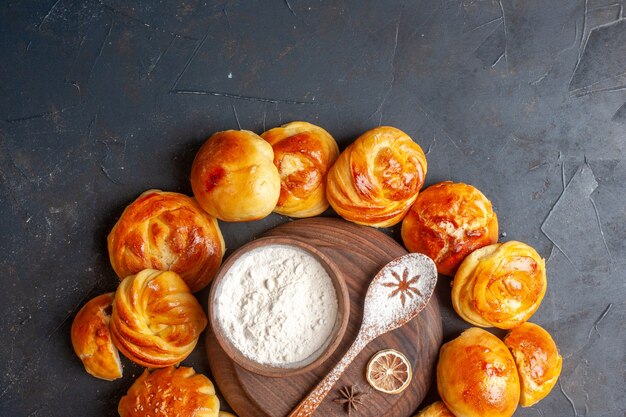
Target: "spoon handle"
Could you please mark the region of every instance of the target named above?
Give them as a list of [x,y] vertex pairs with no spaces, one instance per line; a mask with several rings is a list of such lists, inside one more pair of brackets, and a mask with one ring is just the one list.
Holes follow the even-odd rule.
[[347,368],[362,350],[372,339],[364,336],[364,332],[361,331],[354,342],[344,356],[330,372],[299,404],[287,417],[310,417],[328,394]]

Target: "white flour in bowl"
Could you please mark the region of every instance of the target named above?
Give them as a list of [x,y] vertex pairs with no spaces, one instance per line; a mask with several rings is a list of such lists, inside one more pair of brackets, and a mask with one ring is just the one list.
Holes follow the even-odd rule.
[[313,255],[297,247],[285,245],[271,245],[254,249],[237,260],[228,271],[221,282],[216,309],[216,316],[227,338],[244,356],[258,363],[286,368],[303,366],[314,361],[328,344],[338,316],[338,304],[337,295],[331,279],[324,267]]

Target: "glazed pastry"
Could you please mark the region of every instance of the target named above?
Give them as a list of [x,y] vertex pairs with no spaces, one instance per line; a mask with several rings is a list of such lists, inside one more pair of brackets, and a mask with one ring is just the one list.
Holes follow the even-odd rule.
[[503,329],[510,329],[527,321],[538,308],[545,294],[547,286],[545,262],[533,248],[521,242],[511,241],[504,243],[491,245],[474,251],[463,261],[454,278],[452,286],[452,301],[454,309],[463,319],[472,324],[483,327],[497,327]]
[[347,220],[360,224],[378,227],[388,227],[400,222],[415,200],[423,184],[427,170],[426,158],[421,148],[405,133],[393,127],[379,127],[364,133],[345,149],[328,173],[327,196],[332,207],[338,214]]
[[280,176],[273,162],[274,154],[271,145],[253,132],[242,130],[230,130],[216,133],[209,138],[199,150],[192,164],[191,183],[194,195],[202,208],[212,216],[224,221],[236,222],[256,220],[267,216],[275,207],[280,195]]
[[272,145],[274,153],[274,163],[278,169],[281,180],[281,188],[279,200],[274,211],[280,214],[298,218],[315,216],[326,210],[329,206],[326,196],[326,177],[328,171],[339,155],[339,151],[336,141],[327,131],[310,123],[298,121],[286,124],[280,127],[264,132],[261,136]]
[[219,417],[236,417],[236,416],[230,413],[222,411],[219,412]]
[[455,417],[446,406],[442,401],[438,401],[420,411],[415,417]]
[[409,251],[422,253],[432,258],[437,266],[438,273],[453,276],[463,259],[474,250],[497,242],[498,238],[498,221],[490,201],[477,189],[470,185],[446,181],[429,187],[420,193],[407,215],[403,220],[401,233],[404,244]]
[[517,368],[510,352],[502,341],[487,331],[477,328],[470,328],[462,333],[459,337],[443,345],[440,350],[440,355],[437,367],[437,388],[442,400],[455,417],[509,417],[513,415],[520,399],[520,386]]
[[110,310],[114,297],[114,293],[107,293],[94,298],[85,304],[75,316],[71,329],[71,340],[75,353],[81,360],[87,372],[97,378],[108,380],[114,380],[122,377],[122,367],[117,349],[113,344],[109,328],[110,316]]
[[198,291],[206,286],[214,277],[221,263],[225,248],[224,241],[217,220],[203,211],[194,199],[178,193],[150,190],[145,192],[126,208],[108,236],[108,248],[110,260],[114,270],[120,279],[137,273],[144,269],[171,270],[179,274],[190,288],[192,292]]
[[185,359],[191,352],[197,343],[199,335],[207,325],[207,319],[200,305],[180,276],[171,271],[158,271],[149,269],[123,279],[116,292],[110,325],[113,341],[119,350],[132,361],[146,367],[161,368],[176,364]]
[[520,405],[524,407],[532,406],[547,396],[555,385],[559,377],[562,366],[562,358],[553,339],[547,331],[535,324],[528,322],[511,330],[504,338],[504,342],[511,351],[517,366],[520,377],[521,390]]
[[120,417],[172,417],[176,416],[187,417],[218,417],[220,404],[213,384],[207,377],[201,374],[196,374],[193,368],[187,367],[172,367],[156,370],[151,373],[147,370],[135,381],[128,391],[127,395],[121,398],[118,407]]

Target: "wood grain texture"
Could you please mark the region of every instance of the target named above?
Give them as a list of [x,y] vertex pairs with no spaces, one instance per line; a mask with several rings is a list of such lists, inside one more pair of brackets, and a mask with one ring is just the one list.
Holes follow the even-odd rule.
[[[210,366],[216,383],[226,400],[240,417],[285,417],[300,401],[333,367],[345,352],[356,336],[362,319],[363,303],[370,280],[389,261],[408,252],[391,238],[376,229],[352,224],[342,220],[329,218],[312,218],[284,224],[269,231],[266,235],[287,237],[305,242],[316,247],[331,259],[342,274],[349,289],[351,317],[342,342],[329,360],[312,372],[287,378],[271,378],[253,374],[234,364],[220,347],[210,329],[207,333],[207,350]],[[442,325],[437,297],[433,295],[431,301],[418,317],[402,327],[371,342],[355,360],[317,410],[316,415],[328,417],[346,416],[344,405],[332,401],[339,397],[338,389],[347,385],[354,385],[357,391],[365,392],[364,403],[358,410],[358,417],[407,417],[413,414],[432,383],[438,350],[442,341]],[[399,350],[407,356],[413,367],[413,379],[410,385],[403,393],[396,395],[383,394],[370,388],[365,379],[365,370],[367,362],[377,351],[389,348]]]

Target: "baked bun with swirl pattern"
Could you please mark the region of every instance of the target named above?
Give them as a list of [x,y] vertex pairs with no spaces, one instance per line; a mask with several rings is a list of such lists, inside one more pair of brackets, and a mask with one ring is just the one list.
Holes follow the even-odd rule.
[[183,360],[191,353],[197,342],[200,334],[207,325],[207,319],[202,308],[180,276],[172,271],[160,271],[148,269],[126,278],[121,282],[116,292],[110,326],[113,341],[118,349],[129,359],[145,367],[160,368],[176,364]]
[[108,248],[110,261],[117,275],[121,279],[146,269],[171,270],[179,274],[190,288],[193,293],[203,288],[212,280],[220,266],[225,249],[224,241],[217,220],[203,211],[194,199],[182,194],[157,190],[147,190],[126,208],[108,236]]
[[213,384],[207,377],[201,374],[196,374],[193,368],[187,367],[171,367],[156,370],[151,373],[147,370],[143,372],[130,388],[125,396],[121,398],[118,407],[118,412],[121,417],[173,417],[177,416],[184,417],[218,417],[220,403]]
[[403,242],[408,250],[425,254],[433,259],[440,274],[453,276],[463,259],[474,250],[498,242],[498,220],[491,203],[479,190],[470,185],[446,181],[430,186],[421,192],[402,223],[401,233]]
[[442,401],[436,401],[436,402],[421,410],[415,417],[455,417],[446,406]]
[[414,142],[405,132],[393,127],[379,127],[364,133],[343,151],[328,173],[327,197],[334,210],[343,218],[355,223],[377,227],[387,227],[399,223],[415,200],[424,182],[427,170],[426,157],[420,146]]
[[504,338],[504,343],[511,351],[517,366],[520,377],[521,390],[520,405],[524,407],[532,406],[547,396],[555,385],[561,372],[562,364],[562,358],[554,341],[548,332],[538,325],[527,322],[510,331]]
[[437,388],[442,400],[455,417],[511,417],[514,413],[520,398],[520,385],[516,365],[510,352],[502,341],[490,333],[482,329],[473,327],[465,331],[458,337],[442,346],[437,367]]
[[339,150],[335,139],[325,130],[320,127],[306,122],[295,121],[265,132],[260,135],[272,146],[274,153],[274,163],[278,169],[281,180],[281,187],[280,196],[274,211],[280,214],[299,218],[315,216],[325,211],[330,206],[326,197],[326,180],[328,171],[339,155]]
[[191,184],[194,195],[201,207],[212,216],[224,221],[237,222],[257,220],[265,217],[273,211],[279,198],[281,185],[280,176],[274,162],[274,153],[271,145],[253,132],[242,130],[229,130],[215,133],[202,145],[193,162],[191,172]]
[[110,309],[114,299],[114,293],[108,293],[93,298],[81,308],[74,319],[71,328],[71,340],[75,353],[82,361],[86,371],[95,377],[106,380],[114,380],[122,377],[122,367],[117,348],[114,346],[109,328],[110,316]]
[[461,264],[452,282],[452,303],[455,310],[463,319],[472,324],[483,327],[497,327],[503,329],[510,329],[527,321],[538,308],[546,292],[547,284],[545,262],[533,248],[521,242],[511,241],[490,245],[472,252]]

